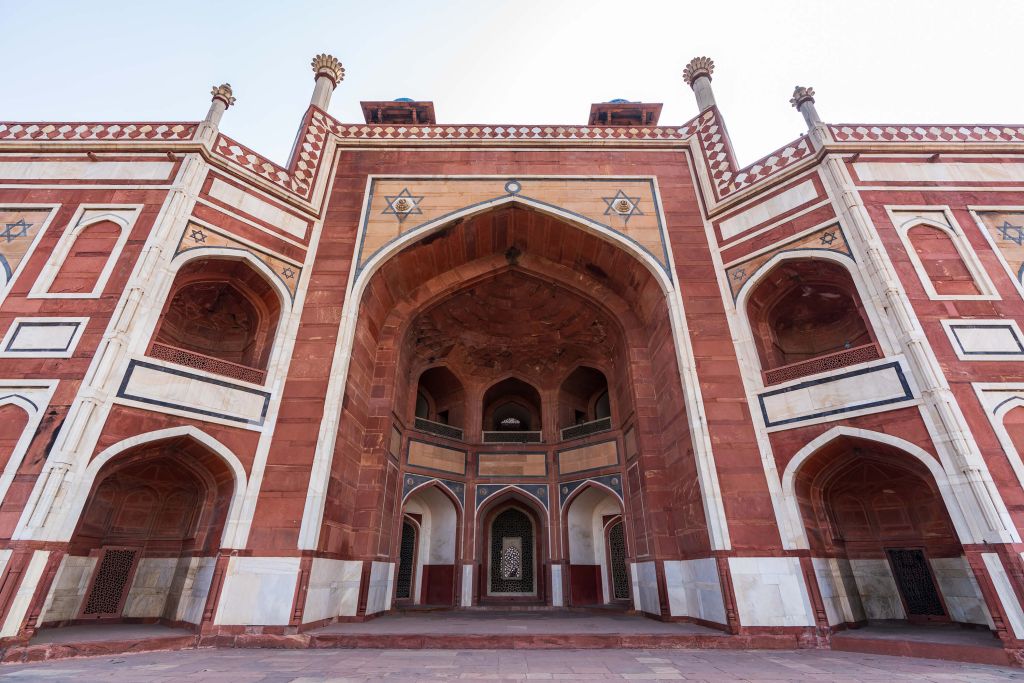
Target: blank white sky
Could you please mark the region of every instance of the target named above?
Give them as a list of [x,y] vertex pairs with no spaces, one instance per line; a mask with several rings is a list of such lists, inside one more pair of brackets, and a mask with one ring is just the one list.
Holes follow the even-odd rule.
[[697,113],[692,93],[680,77],[690,57],[706,54],[716,60],[715,92],[741,161],[747,164],[802,133],[803,121],[787,102],[795,84],[814,86],[820,115],[828,122],[931,123],[1023,123],[1024,2],[987,0],[822,2],[775,0],[754,2],[465,0],[402,2],[237,2],[178,0],[173,3],[0,0],[5,26],[0,74],[0,120],[199,120],[206,114],[211,84],[230,82],[239,101],[222,122],[224,132],[280,163],[286,159],[313,87],[310,58],[323,50],[338,56],[348,70],[329,111],[344,122],[363,121],[358,101],[407,97],[434,101],[439,123],[584,124],[591,103],[618,98],[664,103],[661,124],[681,124]]

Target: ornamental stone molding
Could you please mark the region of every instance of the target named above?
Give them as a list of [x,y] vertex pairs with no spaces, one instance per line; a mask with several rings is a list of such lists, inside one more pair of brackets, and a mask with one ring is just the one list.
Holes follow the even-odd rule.
[[811,87],[796,86],[794,90],[793,95],[790,100],[790,104],[794,107],[798,109],[806,102],[813,104],[815,101],[814,97],[815,93],[814,89]]
[[692,59],[683,70],[683,78],[687,85],[693,87],[695,81],[702,76],[711,80],[712,75],[715,66],[713,60],[705,56],[701,56]]
[[344,78],[345,70],[340,61],[335,57],[325,53],[317,54],[310,62],[314,72],[314,78],[317,79],[322,76],[329,78],[336,87]]
[[214,86],[211,90],[212,100],[219,100],[225,104],[225,108],[235,105],[236,99],[233,95],[233,91],[229,83],[225,83],[218,86]]

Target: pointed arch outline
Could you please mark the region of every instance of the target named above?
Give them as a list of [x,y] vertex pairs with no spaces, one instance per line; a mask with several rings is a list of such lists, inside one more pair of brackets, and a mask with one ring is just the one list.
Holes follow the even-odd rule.
[[798,548],[809,549],[809,541],[796,493],[796,475],[802,466],[828,444],[843,437],[860,439],[894,447],[925,466],[933,479],[952,522],[959,542],[964,545],[974,543],[975,536],[967,520],[966,515],[946,472],[936,457],[913,443],[892,435],[839,424],[814,438],[795,453],[786,466],[781,478],[781,486],[783,498],[783,508],[791,526],[797,535]]
[[[97,477],[104,465],[123,453],[143,445],[180,437],[190,438],[220,458],[232,474],[232,492],[219,547],[231,548],[234,540],[248,481],[244,467],[236,455],[225,445],[210,435],[191,425],[186,425],[152,431],[126,438],[108,447],[94,457],[77,477],[64,505],[64,513],[58,533],[60,540],[69,540],[80,518]],[[19,527],[26,522],[24,515]]]
[[[341,401],[347,384],[359,307],[367,284],[381,265],[407,247],[457,221],[514,202],[529,206],[623,249],[630,256],[640,261],[654,277],[665,297],[683,397],[695,455],[698,462],[697,474],[711,544],[714,549],[727,550],[731,548],[731,539],[710,434],[706,423],[696,416],[703,414],[704,402],[681,295],[675,284],[673,250],[664,233],[664,217],[657,178],[651,178],[652,189],[668,266],[664,267],[635,242],[601,224],[567,210],[516,195],[509,195],[466,207],[422,226],[395,238],[350,272],[340,321],[338,338],[331,364],[331,374],[326,399],[328,405],[338,405],[337,410],[323,415],[318,432],[317,445],[311,469],[311,482],[304,505],[298,543],[299,549],[315,549],[319,541],[327,495],[327,486],[341,414]],[[375,177],[367,177],[364,202],[359,220],[359,244],[356,249],[357,258],[363,242]]]
[[598,488],[602,489],[608,493],[620,504],[621,515],[625,515],[625,502],[623,496],[607,485],[595,479],[586,479],[566,497],[565,501],[559,505],[560,514],[566,514],[570,506],[581,493],[591,488]]
[[[911,215],[901,222],[896,218],[901,212],[908,210],[897,207],[886,207],[910,261],[928,297],[933,300],[1001,300],[1000,296],[975,250],[970,244],[966,234],[960,227],[947,207],[928,207],[916,209],[922,212],[929,211],[933,212],[940,211],[945,215],[947,223],[943,223],[922,215]],[[910,237],[910,231],[919,226],[924,226],[937,229],[944,234],[950,241],[978,289],[979,294],[939,294],[932,279],[925,269],[915,246]],[[1019,281],[1021,273],[1016,273]]]
[[[277,294],[281,307],[279,318],[284,318],[286,312],[290,312],[293,300],[292,295],[279,275],[249,251],[239,248],[212,246],[192,248],[177,254],[171,259],[170,264],[172,270],[169,286],[173,286],[173,282],[181,268],[193,261],[203,259],[241,261],[250,267],[265,280]],[[163,298],[170,295],[170,289]]]

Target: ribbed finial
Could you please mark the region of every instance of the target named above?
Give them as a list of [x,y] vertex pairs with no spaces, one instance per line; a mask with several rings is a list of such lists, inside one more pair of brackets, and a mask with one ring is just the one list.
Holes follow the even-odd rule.
[[212,87],[211,91],[212,99],[222,101],[226,108],[232,106],[236,101],[230,84],[225,83],[218,86]]
[[325,53],[317,54],[312,60],[311,63],[314,73],[315,80],[321,76],[325,76],[331,80],[336,87],[344,78],[345,70],[340,61],[333,56]]
[[799,110],[804,103],[807,102],[814,104],[815,100],[814,97],[815,93],[813,88],[811,87],[796,86],[794,90],[793,95],[790,100],[790,104]]
[[683,72],[683,78],[687,85],[693,87],[694,82],[700,77],[706,77],[711,81],[711,76],[714,70],[714,61],[707,57],[703,56],[701,57],[696,57],[688,63]]

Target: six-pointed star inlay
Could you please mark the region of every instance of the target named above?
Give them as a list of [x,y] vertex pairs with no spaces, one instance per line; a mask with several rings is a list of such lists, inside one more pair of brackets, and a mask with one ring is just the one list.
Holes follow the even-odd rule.
[[635,215],[644,215],[642,211],[639,209],[638,204],[641,198],[627,196],[622,190],[618,190],[616,194],[612,197],[602,197],[607,205],[604,215],[617,215],[623,218],[624,223],[628,223],[629,218]]
[[1003,226],[996,226],[1001,235],[1002,239],[1011,241],[1020,246],[1024,243],[1024,226],[1013,225],[1008,221],[1004,220]]
[[414,196],[409,192],[408,188],[403,188],[397,195],[389,196],[384,196],[388,206],[381,213],[395,215],[401,224],[409,215],[418,214],[422,214],[419,204],[424,196]]
[[6,223],[5,228],[0,234],[9,243],[17,238],[27,236],[27,232],[34,224],[26,222],[24,218],[14,223]]

